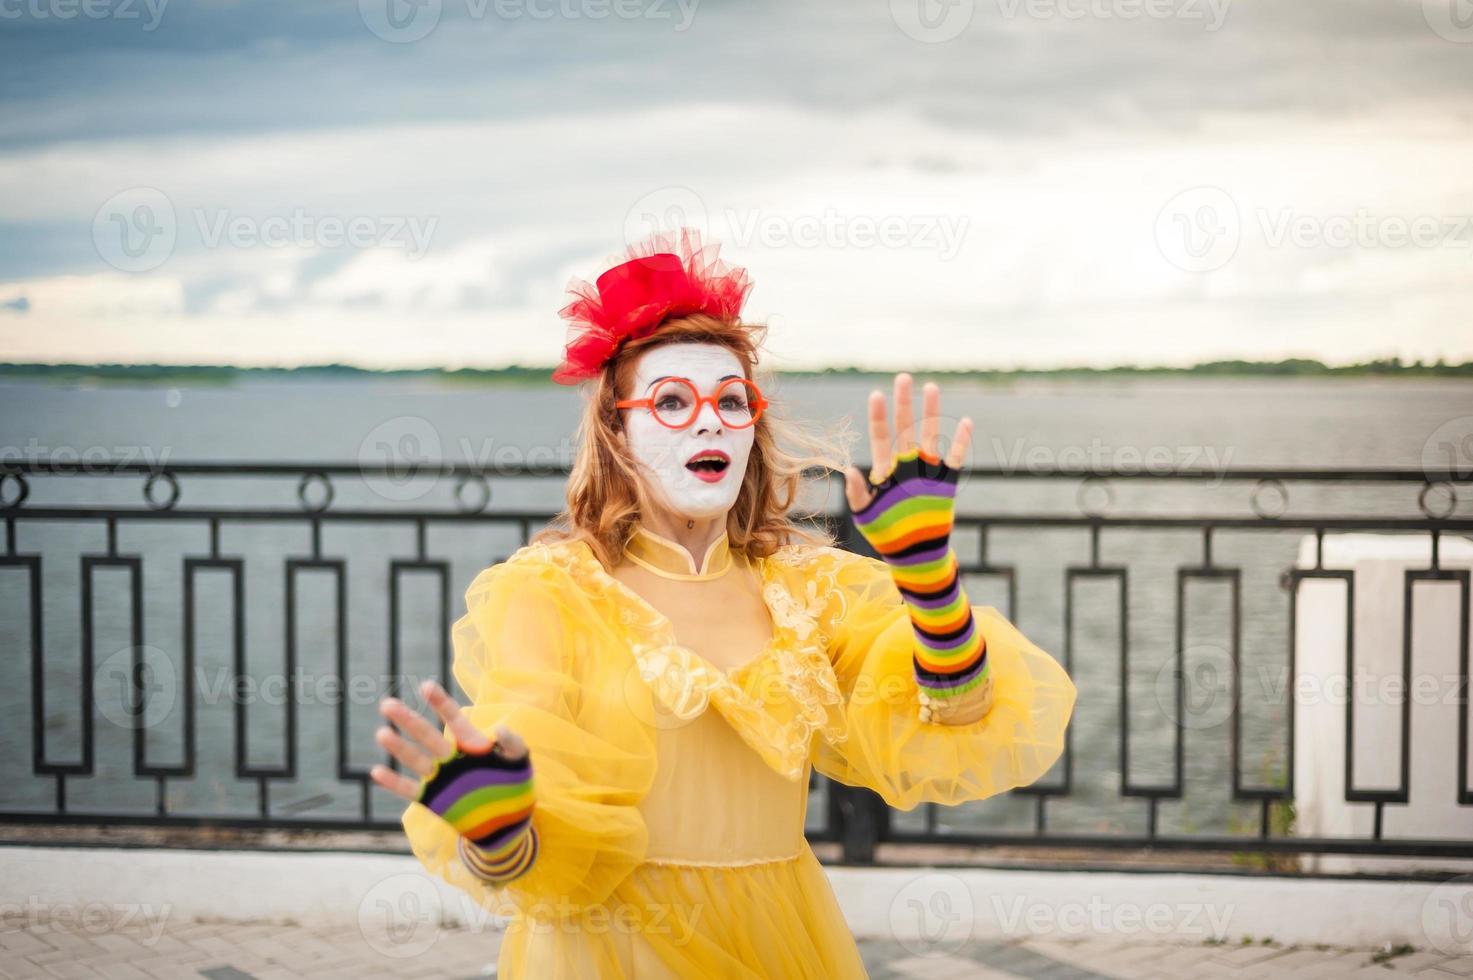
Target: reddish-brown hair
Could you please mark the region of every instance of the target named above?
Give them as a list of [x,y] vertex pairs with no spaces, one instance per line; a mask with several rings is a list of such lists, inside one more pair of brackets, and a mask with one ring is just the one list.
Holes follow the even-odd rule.
[[[754,557],[766,557],[785,543],[835,544],[833,535],[789,517],[803,487],[805,470],[811,467],[842,472],[850,463],[847,441],[783,418],[771,379],[757,377],[757,357],[767,326],[697,314],[666,321],[649,336],[627,341],[609,361],[588,392],[578,432],[578,451],[567,486],[566,505],[551,525],[533,536],[532,541],[584,540],[608,569],[617,564],[634,526],[649,501],[636,463],[617,434],[624,427],[615,401],[630,396],[639,356],[656,347],[677,343],[714,343],[731,350],[743,365],[745,376],[759,385],[770,404],[755,423],[755,438],[741,486],[726,519],[729,544]],[[826,509],[826,499],[813,510]]]

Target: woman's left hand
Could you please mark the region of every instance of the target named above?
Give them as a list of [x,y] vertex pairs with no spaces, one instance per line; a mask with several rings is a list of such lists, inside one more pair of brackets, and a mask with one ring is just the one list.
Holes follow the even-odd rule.
[[895,436],[890,435],[882,393],[872,392],[869,404],[872,469],[868,478],[852,465],[846,473],[846,494],[857,531],[890,568],[902,601],[908,608],[915,639],[912,661],[921,721],[958,725],[980,721],[991,708],[992,686],[984,639],[961,581],[960,566],[950,542],[955,494],[972,427],[970,418],[962,417],[946,458],[939,457],[939,386],[926,384],[919,447],[915,446],[911,402],[911,377],[903,372],[895,377]]
[[[881,483],[894,467],[896,457],[914,448],[915,428],[912,407],[912,376],[903,372],[896,375],[894,381],[895,416],[893,437],[887,420],[885,395],[877,389],[870,394],[868,406],[871,470],[869,478],[856,466],[849,467],[845,475],[846,496],[851,511],[860,511],[873,500],[876,486]],[[929,381],[923,388],[923,413],[920,429],[920,451],[934,458],[937,454],[941,426],[939,385]],[[971,417],[963,417],[959,422],[945,461],[948,468],[959,469],[966,456],[972,430]]]

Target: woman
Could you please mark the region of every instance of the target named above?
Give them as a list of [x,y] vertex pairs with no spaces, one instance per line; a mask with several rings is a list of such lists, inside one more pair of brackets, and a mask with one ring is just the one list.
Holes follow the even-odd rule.
[[564,307],[571,335],[555,381],[592,381],[560,524],[478,576],[467,592],[467,614],[454,625],[455,675],[472,703],[462,708],[432,681],[421,690],[445,732],[398,700],[385,700],[378,740],[406,772],[375,766],[373,779],[410,802],[403,821],[415,853],[428,868],[510,919],[497,974],[503,978],[610,977],[854,978],[867,976],[830,885],[803,834],[810,768],[846,784],[869,787],[899,809],[980,799],[1038,779],[1059,756],[1076,691],[1064,670],[992,609],[969,604],[949,539],[957,474],[970,439],[971,421],[962,419],[945,460],[939,458],[939,390],[927,384],[918,446],[912,438],[911,378],[896,375],[894,438],[879,391],[869,399],[871,474],[846,465],[846,495],[857,527],[881,558],[846,551],[788,518],[809,461],[778,446],[778,435],[807,439],[773,412],[753,377],[762,329],[739,320],[750,282],[687,233],[637,248]]

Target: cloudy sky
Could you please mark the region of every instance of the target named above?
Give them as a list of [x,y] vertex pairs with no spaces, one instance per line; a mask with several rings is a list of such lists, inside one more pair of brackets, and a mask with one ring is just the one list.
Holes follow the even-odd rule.
[[697,225],[757,282],[747,312],[770,323],[769,350],[779,365],[1036,367],[1309,356],[1340,363],[1379,356],[1473,358],[1473,18],[1461,0],[337,0],[0,0],[0,360],[290,364],[336,361],[371,366],[553,364],[566,337],[556,314],[571,276],[593,278],[610,256],[660,222]]

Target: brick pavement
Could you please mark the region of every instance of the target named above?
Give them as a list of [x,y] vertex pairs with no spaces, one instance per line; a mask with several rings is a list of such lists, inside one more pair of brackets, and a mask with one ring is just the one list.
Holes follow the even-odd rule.
[[[244,923],[114,921],[100,914],[93,921],[83,916],[59,922],[32,915],[22,921],[0,920],[0,977],[69,978],[256,980],[303,977],[326,978],[406,977],[453,980],[495,976],[498,931],[436,927],[392,935],[368,935],[353,926],[321,927]],[[1473,956],[1452,957],[1434,950],[1403,950],[1379,963],[1370,951],[1254,945],[1170,945],[1036,939],[1004,942],[973,942],[951,955],[917,955],[896,942],[863,940],[859,943],[873,980],[945,980],[1015,978],[1090,980],[1109,978],[1291,978],[1466,980],[1473,978]]]

